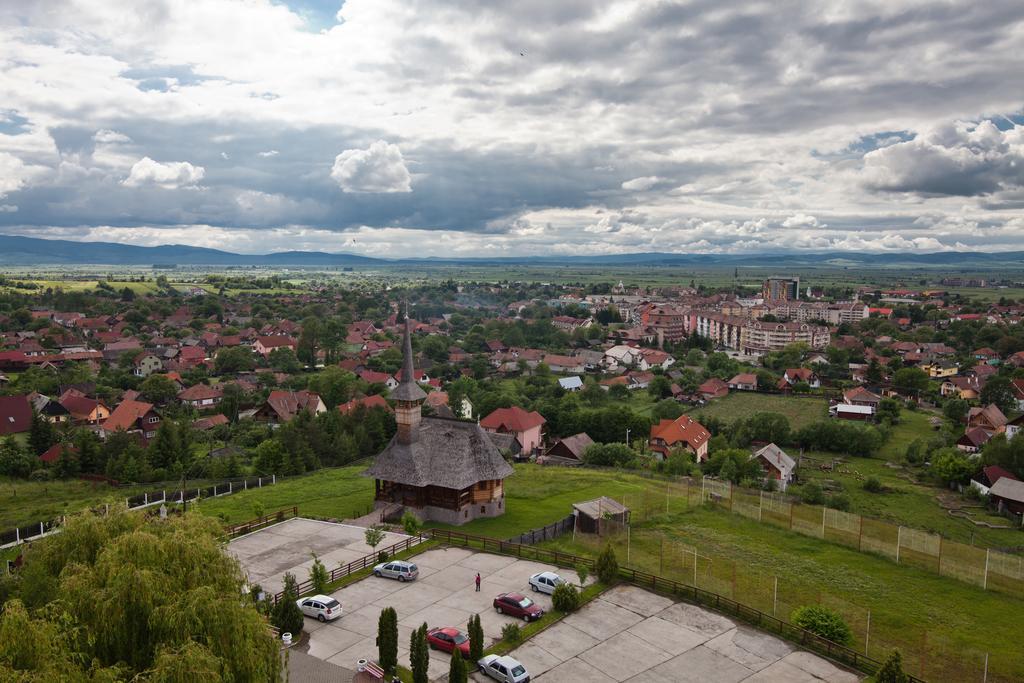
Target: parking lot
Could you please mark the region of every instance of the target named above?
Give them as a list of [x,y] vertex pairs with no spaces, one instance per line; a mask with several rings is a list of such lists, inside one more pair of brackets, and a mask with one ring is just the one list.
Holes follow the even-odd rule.
[[[808,682],[854,683],[859,677],[818,656],[797,649],[785,641],[741,625],[715,613],[630,586],[618,586],[520,646],[511,654],[525,664],[533,680],[549,683],[622,681],[660,683],[693,681]],[[516,620],[493,611],[492,600],[497,593],[512,591],[526,593],[548,611],[551,597],[529,591],[528,577],[543,570],[559,571],[566,579],[575,580],[573,572],[540,563],[459,548],[432,549],[412,558],[419,568],[419,580],[407,583],[371,576],[332,593],[343,606],[344,617],[324,625],[308,617],[304,623],[309,639],[296,647],[310,655],[353,670],[360,658],[375,659],[378,616],[384,607],[395,607],[399,621],[399,661],[408,666],[408,647],[411,631],[425,622],[429,627],[452,626],[465,630],[470,616],[479,612],[487,643],[499,639],[503,625]],[[236,553],[251,575],[257,567],[265,586],[275,585],[269,572],[278,566],[304,577],[308,561],[296,566],[297,557],[308,558],[308,547],[352,533],[321,529],[292,520],[245,538],[276,530],[259,552]],[[449,655],[430,651],[430,679],[443,678],[448,672]],[[352,559],[342,552],[366,553],[360,539],[335,550],[324,549],[324,555]],[[478,571],[482,578],[481,592],[475,592],[474,578]],[[478,672],[471,675],[474,682],[490,680]],[[302,539],[284,540],[294,531],[302,534]],[[244,546],[250,550],[262,544],[252,540]],[[288,547],[299,553],[288,562]]]
[[[228,546],[228,551],[239,560],[251,584],[258,584],[271,594],[282,591],[284,573],[289,572],[294,574],[299,582],[306,580],[313,561],[311,553],[315,552],[328,569],[354,561],[372,552],[364,540],[365,528],[301,518],[294,518],[231,541]],[[385,548],[408,537],[403,534],[388,533],[377,548]]]

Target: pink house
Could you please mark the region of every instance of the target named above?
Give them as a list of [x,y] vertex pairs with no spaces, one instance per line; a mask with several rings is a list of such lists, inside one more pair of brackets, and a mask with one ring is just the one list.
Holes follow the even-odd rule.
[[480,426],[488,432],[513,434],[520,445],[524,455],[529,454],[540,448],[543,442],[543,426],[546,422],[545,418],[536,412],[528,412],[518,407],[514,406],[509,408],[499,408],[480,421]]

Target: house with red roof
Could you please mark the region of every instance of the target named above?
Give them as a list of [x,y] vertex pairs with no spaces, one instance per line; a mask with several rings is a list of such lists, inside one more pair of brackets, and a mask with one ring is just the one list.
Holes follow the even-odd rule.
[[111,413],[110,409],[100,400],[88,397],[77,390],[69,389],[58,399],[58,403],[68,411],[73,422],[97,424],[108,418]]
[[741,373],[736,375],[731,379],[727,383],[729,389],[747,391],[755,391],[757,388],[757,376],[753,373]]
[[517,406],[497,409],[481,420],[480,425],[485,431],[502,434],[512,434],[520,445],[524,454],[535,452],[542,446],[544,436],[542,430],[547,419],[535,411],[527,411]]
[[367,410],[374,409],[381,409],[387,412],[394,412],[382,395],[372,395],[362,398],[355,398],[343,404],[338,405],[337,409],[341,414],[346,415],[356,411],[357,409],[362,408]]
[[27,432],[31,429],[32,417],[32,408],[27,395],[17,395],[15,396],[0,396],[0,436],[5,436],[13,434]]
[[177,397],[180,402],[187,406],[198,409],[210,408],[219,404],[223,397],[223,391],[219,388],[200,383],[186,389],[178,393]]
[[664,419],[651,427],[648,445],[658,459],[667,459],[670,453],[677,448],[684,448],[692,453],[698,463],[706,460],[708,456],[708,446],[711,436],[709,431],[701,424],[687,415],[682,415],[674,420]]
[[729,387],[727,383],[718,378],[710,378],[698,387],[697,392],[705,401],[726,396],[729,392]]
[[802,382],[806,383],[812,388],[820,388],[820,380],[814,371],[806,368],[788,368],[779,383],[779,388],[784,389],[790,388],[796,384]]
[[102,425],[101,434],[104,438],[108,435],[118,431],[138,434],[145,444],[154,437],[161,423],[161,417],[156,413],[152,404],[133,400],[123,400],[114,410]]
[[253,345],[254,351],[265,357],[275,350],[287,348],[294,352],[297,348],[297,342],[292,337],[283,335],[275,335],[273,336],[262,336],[258,337]]
[[305,390],[296,391],[274,390],[270,394],[264,404],[257,409],[254,418],[259,421],[278,424],[290,421],[301,411],[309,411],[315,415],[326,412],[326,407],[318,394]]
[[72,445],[59,443],[53,445],[43,453],[39,455],[39,460],[46,464],[55,464],[63,457],[65,453],[72,456],[77,456],[79,450]]

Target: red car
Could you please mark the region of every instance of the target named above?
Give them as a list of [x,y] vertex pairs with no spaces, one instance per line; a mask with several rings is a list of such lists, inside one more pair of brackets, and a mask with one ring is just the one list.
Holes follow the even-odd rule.
[[541,618],[545,611],[530,599],[518,593],[504,593],[497,596],[493,602],[493,606],[499,614],[507,614],[510,616],[523,618],[527,622]]
[[427,641],[429,646],[434,649],[449,653],[458,647],[464,659],[468,659],[470,655],[470,641],[467,635],[455,628],[449,627],[430,629],[427,634]]

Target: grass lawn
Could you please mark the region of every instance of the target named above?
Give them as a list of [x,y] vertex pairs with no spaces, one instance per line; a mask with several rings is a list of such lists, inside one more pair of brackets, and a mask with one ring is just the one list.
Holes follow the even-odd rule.
[[[797,606],[820,602],[840,611],[854,632],[854,647],[864,650],[870,610],[870,654],[880,660],[889,647],[899,646],[908,670],[929,680],[980,680],[985,652],[990,653],[989,680],[1020,680],[1024,675],[1024,655],[1016,635],[1018,616],[1024,613],[1024,600],[981,589],[928,572],[896,564],[881,558],[699,506],[686,511],[657,516],[632,528],[628,564],[625,535],[619,534],[614,543],[619,562],[692,584],[694,573],[693,550],[697,549],[697,585],[786,619]],[[569,535],[543,545],[578,554],[596,555],[600,541],[580,535],[575,541]],[[776,603],[775,576],[779,578]]]
[[729,424],[736,419],[760,412],[770,412],[782,414],[788,419],[792,430],[797,430],[807,425],[827,418],[827,401],[820,397],[797,397],[778,394],[764,394],[752,392],[742,392],[736,391],[723,398],[713,400],[705,406],[692,410],[694,417],[699,421],[701,416],[711,416]]
[[939,415],[938,413],[921,410],[911,411],[905,409],[901,411],[899,424],[893,426],[890,436],[879,450],[877,456],[893,460],[900,460],[904,455],[908,446],[915,440],[920,439],[928,440],[936,432],[929,423],[930,419]]
[[53,519],[57,517],[105,502],[123,502],[126,497],[149,489],[145,487],[133,488],[115,488],[103,483],[76,480],[41,482],[28,481],[0,477],[0,530]]
[[366,462],[353,466],[321,470],[306,476],[289,478],[274,485],[201,501],[199,507],[204,513],[221,517],[226,523],[237,523],[246,521],[255,517],[254,506],[258,501],[268,513],[298,505],[301,516],[344,519],[362,516],[372,507],[374,488],[373,480],[360,476],[367,466]]

